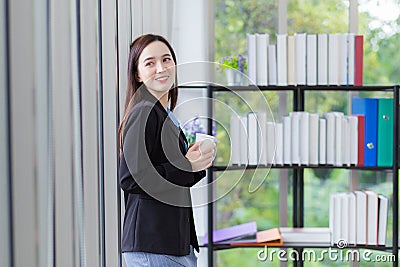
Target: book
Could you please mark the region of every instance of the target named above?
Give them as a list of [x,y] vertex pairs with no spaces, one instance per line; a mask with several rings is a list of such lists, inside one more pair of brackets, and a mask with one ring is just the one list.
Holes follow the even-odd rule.
[[240,128],[239,130],[240,124],[240,117],[236,115],[231,115],[230,122],[230,129],[231,149],[231,156],[230,161],[232,165],[240,165]]
[[377,149],[378,119],[378,99],[370,98],[363,98],[353,97],[352,102],[352,114],[360,114],[365,116],[365,125],[364,156],[364,166],[377,166]]
[[[257,233],[257,226],[255,221],[245,223],[220,229],[216,230],[213,231],[213,242],[216,243],[240,237],[248,236]],[[204,241],[203,244],[206,245],[208,244],[208,233],[206,233],[204,237]]]
[[290,113],[291,121],[291,163],[294,164],[300,164],[300,112],[292,112]]
[[349,33],[348,36],[348,84],[350,85],[354,85],[355,77],[355,34],[351,33]]
[[267,129],[267,114],[264,112],[257,112],[257,121],[258,125],[257,129],[258,133],[258,158],[259,164],[263,165],[267,165],[268,146]]
[[319,164],[326,164],[326,123],[326,119],[324,118],[320,118],[319,121],[319,140],[318,144],[319,148],[319,155],[318,153]]
[[328,83],[328,34],[324,33],[325,34],[318,34],[317,37],[317,84],[320,85],[327,85]]
[[309,136],[310,138],[309,131],[309,113],[307,112],[299,112],[300,119],[299,124],[299,144],[300,164],[303,165],[308,165],[309,163]]
[[308,34],[307,37],[307,74],[306,81],[307,85],[311,85],[312,86],[317,84],[317,35],[315,34]]
[[331,240],[331,232],[330,228],[321,228],[323,227],[318,228],[312,227],[302,228],[280,227],[279,229],[283,240],[283,244],[293,243],[322,244],[330,244]]
[[295,36],[288,36],[287,39],[287,84],[290,85],[295,85],[296,83],[296,55]]
[[393,116],[394,114],[393,99],[386,98],[378,99],[378,118],[377,149],[377,166],[384,166],[389,167],[393,166],[393,150],[394,138],[393,140],[394,120]]
[[357,225],[356,240],[357,244],[364,245],[366,244],[367,240],[367,196],[365,192],[356,190],[358,191],[354,191],[354,192],[356,196],[356,221]]
[[328,45],[328,84],[331,85],[338,85],[339,83],[339,36],[341,36],[337,33],[333,33],[335,34],[329,34]]
[[364,166],[364,153],[365,133],[365,116],[363,115],[356,115],[358,122],[358,142],[357,147],[358,145],[357,162],[357,166]]
[[350,164],[354,166],[357,165],[358,161],[358,149],[359,151],[358,142],[358,135],[359,137],[358,128],[358,117],[349,115],[350,116],[347,116],[349,123],[349,132],[350,136],[349,140],[350,144],[349,143],[350,155]]
[[318,158],[319,150],[318,152],[319,134],[319,118],[318,114],[309,114],[309,141],[308,139],[309,145],[309,164],[314,165],[318,165]]
[[283,158],[284,164],[291,164],[292,162],[292,158],[291,153],[292,155],[291,142],[292,129],[291,126],[291,118],[290,116],[286,116],[284,117],[283,118],[283,140],[284,144],[283,151]]
[[277,85],[280,86],[286,86],[287,84],[287,34],[277,34]]
[[349,207],[348,209],[349,213],[348,232],[348,241],[347,239],[348,244],[356,245],[357,243],[356,237],[357,231],[357,207],[356,196],[354,192],[348,192],[347,195]]
[[389,202],[388,198],[384,196],[379,194],[378,197],[378,208],[379,212],[378,231],[378,245],[385,245],[386,243],[387,222],[389,206]]
[[354,85],[357,86],[362,86],[363,84],[363,47],[364,37],[361,35],[356,35],[355,38],[355,59],[354,74]]
[[339,84],[342,85],[348,85],[348,35],[349,34],[345,33],[339,35]]
[[367,197],[367,245],[374,245],[374,246],[378,245],[378,195],[375,191],[365,190]]
[[257,58],[256,51],[257,53],[256,39],[256,35],[254,34],[247,34],[247,44],[248,64],[248,69],[249,83],[255,85],[257,82]]
[[328,112],[323,115],[326,120],[326,164],[330,165],[334,165],[335,163],[335,117],[334,113],[330,112]]
[[247,165],[248,163],[248,144],[247,139],[248,141],[247,126],[247,117],[245,116],[241,116],[240,119],[239,129],[240,147],[240,161],[241,165]]
[[307,84],[306,83],[306,66],[307,60],[306,61],[307,54],[306,56],[307,48],[307,37],[306,33],[295,33],[295,56],[296,72],[295,70],[296,76],[296,84],[303,85]]
[[266,156],[267,164],[275,164],[274,159],[276,148],[276,139],[275,124],[272,122],[267,122],[266,128],[267,130],[267,158]]
[[254,247],[273,246],[281,246],[283,243],[282,237],[280,232],[278,228],[273,228],[271,229],[257,232],[255,238],[246,240],[242,240],[239,242],[232,242],[231,241],[230,246],[236,247],[234,246],[241,246],[241,247],[245,246]]
[[256,34],[256,50],[257,64],[256,62],[257,67],[256,69],[257,85],[264,85],[264,86],[268,85],[268,55],[269,35],[267,34]]
[[342,133],[343,129],[343,118],[344,114],[341,112],[333,112],[335,117],[335,131],[334,135],[335,135],[334,139],[335,139],[334,145],[335,155],[335,166],[342,166],[343,164],[343,137]]
[[275,123],[275,139],[276,147],[275,160],[275,164],[279,165],[283,165],[283,151],[284,147],[283,140],[283,123]]
[[269,45],[268,48],[268,81],[269,85],[276,85],[277,83],[277,60],[276,49],[276,45]]
[[350,166],[350,143],[351,139],[349,121],[348,116],[343,116],[342,121],[342,164],[345,166]]
[[247,114],[247,123],[248,141],[247,139],[248,147],[248,164],[251,165],[257,165],[259,160],[258,155],[258,129],[257,114],[252,112]]

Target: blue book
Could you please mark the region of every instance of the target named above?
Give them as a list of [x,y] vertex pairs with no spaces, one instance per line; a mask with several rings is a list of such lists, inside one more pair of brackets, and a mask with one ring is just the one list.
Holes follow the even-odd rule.
[[365,142],[364,147],[365,155],[364,153],[365,159],[364,166],[377,166],[377,146],[378,124],[378,99],[370,98],[362,98],[354,97],[352,100],[352,115],[360,114],[365,116]]

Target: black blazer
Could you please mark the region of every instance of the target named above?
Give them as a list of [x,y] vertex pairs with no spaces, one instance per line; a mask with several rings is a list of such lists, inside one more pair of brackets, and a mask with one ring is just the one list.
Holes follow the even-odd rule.
[[180,256],[189,254],[189,244],[199,251],[191,204],[190,188],[205,176],[205,171],[192,172],[191,165],[185,156],[186,152],[185,144],[187,141],[182,131],[176,127],[159,101],[144,88],[140,101],[135,105],[126,123],[123,136],[123,153],[120,163],[119,181],[125,197],[125,214],[122,241],[122,252],[138,251],[174,255]]

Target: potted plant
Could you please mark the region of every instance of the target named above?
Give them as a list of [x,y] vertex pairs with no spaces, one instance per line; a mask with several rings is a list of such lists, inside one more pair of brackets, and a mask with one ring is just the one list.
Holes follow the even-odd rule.
[[242,81],[241,77],[247,70],[247,63],[246,58],[245,58],[240,54],[236,55],[238,56],[226,56],[220,59],[219,61],[221,70],[224,70],[226,74],[227,81],[227,85],[241,85]]

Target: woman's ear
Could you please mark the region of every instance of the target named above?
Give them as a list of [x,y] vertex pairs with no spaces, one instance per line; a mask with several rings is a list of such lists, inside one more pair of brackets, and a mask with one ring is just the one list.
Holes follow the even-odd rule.
[[138,72],[136,72],[135,75],[135,77],[138,82],[142,82],[142,79],[140,77]]

